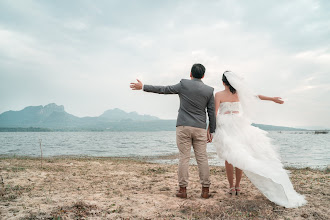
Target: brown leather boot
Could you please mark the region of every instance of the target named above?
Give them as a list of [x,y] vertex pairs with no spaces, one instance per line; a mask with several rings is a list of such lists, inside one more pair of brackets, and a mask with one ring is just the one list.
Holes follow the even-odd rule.
[[180,198],[187,198],[186,187],[180,187],[179,191],[177,192],[176,196]]
[[202,187],[202,191],[201,196],[202,198],[206,199],[210,198],[211,195],[209,193],[209,187]]

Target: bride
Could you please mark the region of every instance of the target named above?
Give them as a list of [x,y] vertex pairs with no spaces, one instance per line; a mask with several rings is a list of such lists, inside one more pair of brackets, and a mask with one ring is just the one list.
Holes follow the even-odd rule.
[[[227,71],[223,73],[222,80],[226,90],[215,93],[215,108],[217,124],[213,139],[216,150],[219,157],[225,160],[225,164],[228,181],[230,186],[229,193],[239,195],[240,191],[240,182],[243,171],[253,184],[271,201],[277,204],[289,208],[305,205],[306,201],[303,196],[297,193],[294,189],[287,172],[283,167],[278,155],[271,143],[271,139],[267,137],[266,132],[251,125],[251,117],[256,111],[259,100],[268,100],[280,104],[285,103],[278,97],[268,97],[260,95],[256,96],[246,85],[240,76],[230,71]],[[233,166],[235,166],[235,172],[236,180],[234,186],[233,175]],[[212,142],[212,135],[208,133],[208,139]]]

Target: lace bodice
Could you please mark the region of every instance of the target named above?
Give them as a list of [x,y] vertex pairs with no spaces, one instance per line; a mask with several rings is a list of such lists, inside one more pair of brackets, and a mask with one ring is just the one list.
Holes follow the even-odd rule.
[[219,104],[221,105],[220,106],[219,109],[218,114],[224,115],[229,114],[240,114],[242,110],[241,111],[241,106],[240,102],[223,102]]

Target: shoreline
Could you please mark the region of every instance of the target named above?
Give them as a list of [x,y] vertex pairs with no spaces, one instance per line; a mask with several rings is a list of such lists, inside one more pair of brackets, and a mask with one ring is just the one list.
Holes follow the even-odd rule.
[[[158,162],[156,161],[167,160],[178,160],[179,158],[179,154],[177,153],[172,153],[174,154],[155,156],[130,156],[126,157],[110,156],[98,156],[76,155],[65,155],[47,156],[43,156],[43,160],[52,159],[71,159],[76,160],[74,159],[89,160],[129,160],[139,162],[143,162],[155,164],[172,165],[177,165],[177,163],[172,163]],[[289,166],[283,165],[284,169],[293,170],[313,170],[325,172],[330,172],[330,164],[326,165],[328,166],[320,167],[316,167],[303,166],[301,167]],[[5,159],[22,159],[39,160],[40,162],[40,156],[35,156],[13,155],[6,155],[0,154],[0,160]],[[208,165],[211,167],[224,167],[224,165]],[[194,154],[191,154],[191,159],[194,158]],[[197,165],[195,164],[190,164],[193,165]],[[209,154],[209,158],[210,160],[210,156]]]
[[51,219],[55,218],[74,219],[88,218],[99,219],[224,219],[232,218],[237,219],[326,219],[330,215],[330,211],[327,207],[330,199],[330,172],[310,169],[290,169],[292,182],[297,192],[305,195],[308,202],[305,206],[293,209],[287,209],[271,202],[262,195],[243,174],[241,186],[243,193],[239,196],[228,197],[226,193],[228,186],[224,167],[210,166],[212,198],[206,200],[200,198],[201,187],[199,183],[197,166],[191,165],[189,170],[190,176],[190,182],[188,188],[188,199],[175,198],[175,193],[177,189],[177,165],[152,163],[131,158],[89,157],[64,157],[43,158],[42,167],[40,158],[6,158],[0,157],[0,219]]

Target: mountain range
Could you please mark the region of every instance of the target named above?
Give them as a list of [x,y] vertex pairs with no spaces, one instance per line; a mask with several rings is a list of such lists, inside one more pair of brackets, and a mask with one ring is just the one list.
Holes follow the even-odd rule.
[[[0,131],[29,131],[29,129],[32,131],[53,131],[128,131],[171,131],[175,130],[176,120],[163,120],[151,115],[141,115],[135,112],[129,112],[129,113],[117,108],[105,111],[104,113],[97,117],[78,117],[66,112],[63,105],[57,105],[54,103],[43,106],[29,106],[19,111],[7,111],[1,114],[0,115]],[[255,124],[253,125],[265,130],[304,130],[294,128],[274,126],[270,125]]]
[[117,108],[105,111],[104,113],[97,117],[78,117],[66,112],[63,105],[57,105],[54,103],[43,106],[29,106],[19,111],[7,111],[1,114],[0,115],[0,126],[1,130],[13,130],[13,128],[47,128],[53,130],[73,131],[86,130],[98,130],[121,131],[148,131],[171,130],[175,127],[175,121],[171,120],[161,120],[155,116],[145,115],[141,115],[135,112],[128,113],[122,110]]

